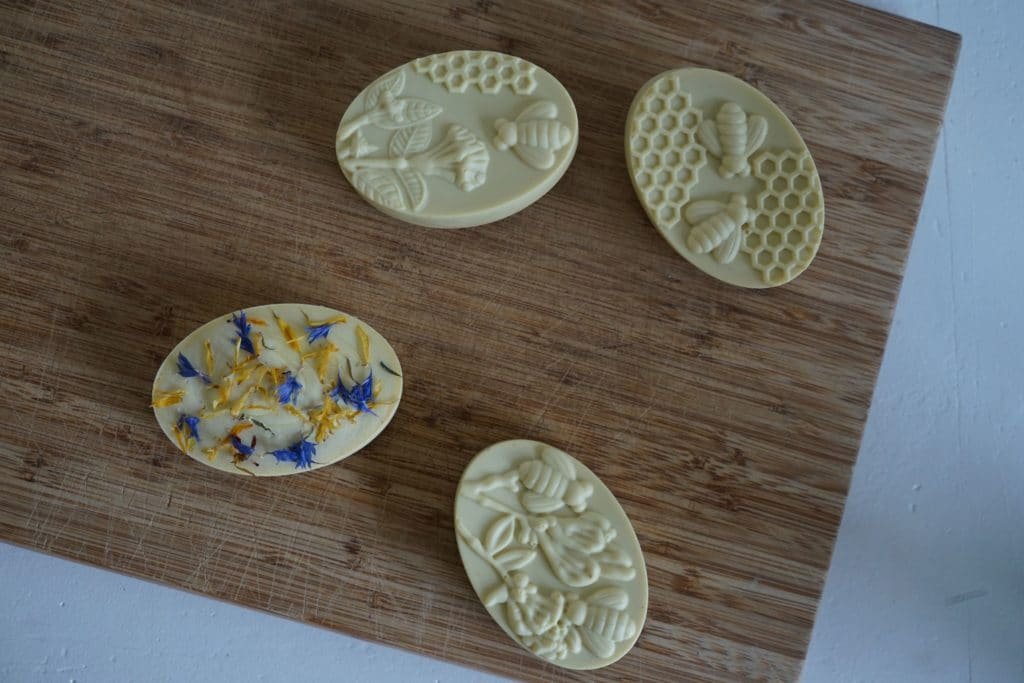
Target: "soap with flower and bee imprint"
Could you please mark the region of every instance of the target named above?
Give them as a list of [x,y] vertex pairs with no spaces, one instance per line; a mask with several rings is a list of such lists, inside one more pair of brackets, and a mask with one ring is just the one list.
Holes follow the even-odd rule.
[[393,348],[376,330],[353,316],[319,305],[279,304],[246,308],[216,318],[187,335],[163,361],[154,379],[151,403],[159,426],[177,448],[199,462],[229,473],[256,476],[276,476],[310,471],[340,461],[366,446],[381,433],[395,415],[403,389],[402,369]]
[[661,73],[639,89],[627,117],[625,141],[627,164],[634,189],[650,221],[677,252],[707,274],[734,285],[751,288],[772,287],[788,283],[806,270],[816,255],[823,236],[825,216],[821,180],[807,145],[789,119],[768,97],[749,84],[727,74],[707,69],[689,68]]
[[382,212],[404,221],[433,228],[464,228],[495,222],[524,209],[545,195],[565,173],[575,153],[578,137],[577,110],[567,90],[553,75],[524,59],[496,52],[463,50],[426,56],[400,66],[377,79],[357,96],[344,114],[336,132],[335,152],[343,174],[364,199]]
[[454,520],[458,549],[472,587],[495,622],[522,647],[538,657],[564,668],[585,670],[608,666],[623,657],[635,644],[645,623],[648,601],[646,568],[640,545],[626,513],[605,484],[579,460],[552,446],[531,440],[513,440],[495,444],[481,451],[466,467],[457,489]]

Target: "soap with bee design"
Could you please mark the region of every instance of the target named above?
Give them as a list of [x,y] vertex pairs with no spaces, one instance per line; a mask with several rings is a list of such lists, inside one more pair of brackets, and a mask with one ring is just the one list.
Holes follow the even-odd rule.
[[481,451],[468,465],[457,488],[454,521],[459,552],[472,587],[494,620],[514,641],[538,657],[564,668],[584,670],[604,667],[623,657],[637,641],[646,617],[648,598],[646,569],[639,542],[624,510],[601,480],[581,462],[557,448],[532,440],[513,440],[495,444]]
[[334,463],[360,450],[381,433],[395,415],[403,389],[402,369],[393,348],[377,331],[355,317],[319,305],[279,304],[250,307],[213,319],[186,336],[162,363],[153,382],[152,405],[159,426],[177,448],[199,462],[229,473],[256,476],[271,476],[301,473]]
[[426,56],[403,65],[380,77],[356,97],[344,114],[336,132],[335,151],[341,170],[358,193],[377,209],[403,221],[434,228],[464,228],[498,221],[528,207],[550,190],[565,173],[575,153],[578,137],[576,108],[568,92],[552,74],[525,60],[497,52],[464,50]]
[[668,71],[651,79],[638,92],[628,113],[625,140],[627,163],[633,186],[651,222],[678,253],[703,271],[730,284],[751,288],[768,288],[788,283],[802,273],[816,256],[824,231],[824,201],[820,178],[808,148],[790,120],[767,96],[735,77],[709,69],[691,68]]

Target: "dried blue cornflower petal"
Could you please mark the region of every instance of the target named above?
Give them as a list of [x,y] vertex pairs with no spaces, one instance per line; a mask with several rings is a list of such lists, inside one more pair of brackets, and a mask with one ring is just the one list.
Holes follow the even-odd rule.
[[319,339],[326,339],[331,329],[336,323],[327,322],[327,323],[307,326],[307,340],[309,344]]
[[235,326],[238,337],[241,339],[240,348],[250,354],[255,355],[255,349],[252,340],[250,336],[252,328],[248,321],[245,310],[233,315],[231,321]]
[[367,378],[361,383],[355,383],[351,389],[346,388],[339,374],[336,386],[330,391],[330,395],[336,402],[343,403],[359,411],[376,415],[369,405],[373,398],[373,376],[371,370]]
[[310,468],[314,463],[313,458],[316,452],[316,444],[302,439],[288,448],[276,450],[271,452],[279,462],[293,462],[297,468]]
[[177,426],[179,430],[186,431],[187,427],[187,434],[197,441],[200,439],[198,428],[201,418],[197,416],[187,415],[182,414],[177,421]]
[[183,377],[187,378],[196,377],[205,383],[210,385],[211,381],[209,376],[195,368],[188,358],[181,353],[179,353],[177,364],[178,374]]
[[277,388],[278,401],[282,404],[294,403],[303,386],[302,384],[298,382],[291,372],[285,372],[283,381]]
[[254,452],[255,439],[248,445],[241,441],[238,436],[232,435],[231,434],[230,441],[237,453],[244,457],[250,457]]

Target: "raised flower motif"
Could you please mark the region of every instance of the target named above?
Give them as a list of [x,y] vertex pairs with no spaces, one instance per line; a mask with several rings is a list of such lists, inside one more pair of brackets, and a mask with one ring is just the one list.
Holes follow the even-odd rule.
[[460,125],[450,125],[447,130],[444,138],[439,145],[411,159],[412,165],[421,169],[425,174],[443,177],[464,191],[470,192],[485,183],[490,157],[487,148],[472,132]]
[[560,580],[571,587],[583,587],[591,585],[602,577],[617,580],[630,580],[635,577],[635,570],[629,557],[625,552],[610,543],[616,538],[616,531],[605,517],[593,511],[588,511],[575,518],[547,517],[540,520],[535,526],[539,545],[552,570]]

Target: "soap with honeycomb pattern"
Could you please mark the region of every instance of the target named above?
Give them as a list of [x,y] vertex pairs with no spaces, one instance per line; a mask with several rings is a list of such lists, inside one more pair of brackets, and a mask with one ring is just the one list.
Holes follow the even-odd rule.
[[362,197],[382,212],[410,223],[437,228],[463,228],[499,221],[535,203],[557,183],[569,166],[577,146],[578,124],[575,106],[568,92],[553,75],[524,59],[496,52],[462,50],[423,57],[405,64],[380,77],[356,97],[343,116],[336,133],[335,152],[343,174]]
[[627,117],[626,156],[632,184],[651,222],[678,253],[706,273],[730,284],[751,288],[773,287],[791,282],[809,266],[820,246],[824,228],[824,204],[820,178],[808,148],[787,116],[760,91],[733,76],[707,69],[689,68],[666,72],[651,79],[638,91]]

